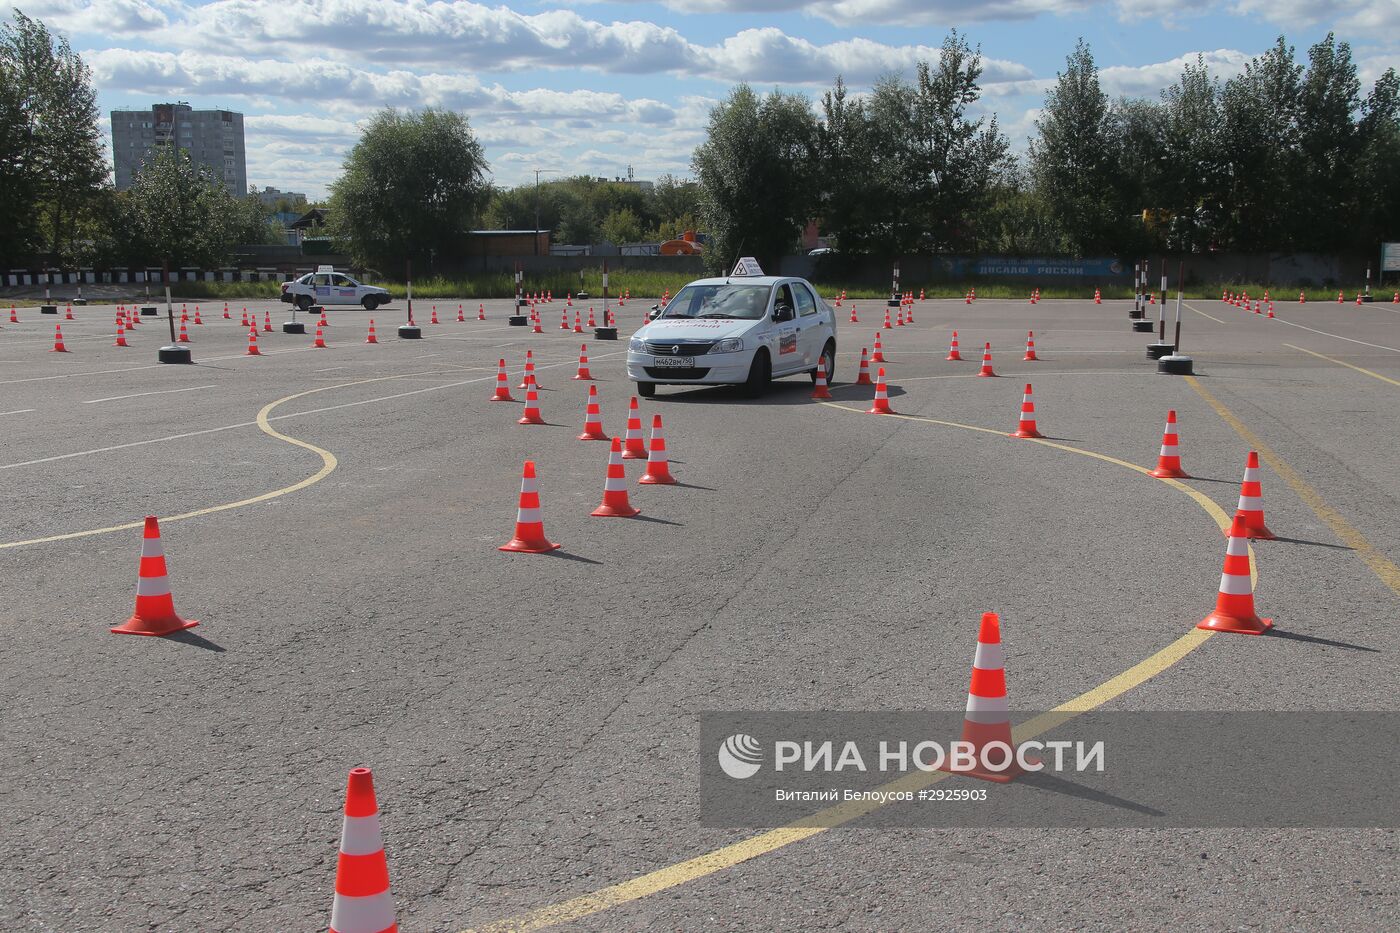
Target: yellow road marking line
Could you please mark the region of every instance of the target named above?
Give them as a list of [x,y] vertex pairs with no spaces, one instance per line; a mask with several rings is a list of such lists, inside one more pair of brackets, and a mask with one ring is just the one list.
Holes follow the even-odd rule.
[[[332,453],[317,446],[279,432],[270,424],[269,415],[278,406],[301,397],[333,389],[401,378],[401,376],[388,376],[317,388],[286,396],[268,404],[259,411],[254,422],[259,429],[271,437],[316,453],[322,459],[322,466],[317,472],[296,483],[252,497],[162,518],[162,522],[168,523],[230,510],[267,501],[299,491],[321,481],[337,467],[338,461]],[[75,539],[143,527],[143,520],[111,526],[0,544],[0,550],[30,545]]]
[[1339,513],[1328,505],[1318,492],[1301,477],[1295,470],[1248,428],[1227,408],[1205,389],[1194,376],[1184,376],[1186,381],[1260,456],[1269,467],[1283,479],[1312,511],[1328,525],[1339,539],[1354,551],[1393,592],[1400,596],[1400,567],[1376,549],[1364,536]]
[[[572,921],[635,901],[707,876],[812,837],[854,820],[884,805],[877,800],[861,800],[844,803],[702,855],[596,891],[482,926],[464,933],[524,933]],[[1134,666],[1086,692],[1013,728],[1013,739],[1023,742],[1104,704],[1168,669],[1212,637],[1212,632],[1195,628]],[[917,772],[881,785],[880,791],[921,790],[954,775],[943,772]],[[1231,519],[1219,505],[1200,492],[1175,480],[1162,480],[1192,497],[1224,530]],[[1043,445],[1096,458],[1149,476],[1150,470],[1117,458],[1046,440],[1037,440]],[[912,415],[885,416],[964,429],[1004,437],[1003,431]],[[823,401],[826,407],[863,414],[860,409]]]
[[1288,347],[1356,371],[1393,385],[1400,386],[1400,382],[1365,368],[1304,348],[1289,344],[1284,345]]
[[1194,307],[1188,302],[1183,301],[1183,306],[1196,313],[1207,318],[1222,324],[1227,323],[1223,320],[1215,317]]
[[1306,330],[1317,334],[1360,345],[1395,352],[1400,352],[1400,348],[1371,343],[1364,341],[1347,337],[1313,328],[1280,318],[1274,318],[1280,323]]

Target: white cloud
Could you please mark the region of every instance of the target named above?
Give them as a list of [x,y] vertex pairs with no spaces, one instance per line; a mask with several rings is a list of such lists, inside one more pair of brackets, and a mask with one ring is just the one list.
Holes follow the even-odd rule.
[[145,32],[167,26],[171,21],[162,8],[170,5],[149,3],[144,0],[34,0],[23,4],[23,13],[63,32],[109,35],[125,35]]

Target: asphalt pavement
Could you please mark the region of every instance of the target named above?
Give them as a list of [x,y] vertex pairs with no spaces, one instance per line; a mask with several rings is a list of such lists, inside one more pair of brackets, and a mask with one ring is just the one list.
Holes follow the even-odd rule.
[[[261,357],[247,357],[240,303],[201,303],[189,367],[156,364],[168,328],[149,318],[114,348],[113,306],[83,306],[61,323],[69,354],[50,353],[55,319],[28,307],[17,326],[0,321],[0,489],[0,799],[0,929],[47,931],[309,931],[328,926],[346,771],[373,768],[401,930],[460,931],[518,918],[539,925],[546,907],[613,890],[564,929],[1285,929],[1386,930],[1400,912],[1394,829],[868,829],[856,821],[720,869],[676,867],[764,832],[701,827],[697,810],[698,715],[705,710],[961,710],[981,612],[1001,613],[1011,708],[1042,711],[1096,689],[1177,642],[1213,607],[1225,545],[1215,513],[1182,489],[1130,468],[1154,466],[1167,409],[1177,410],[1187,487],[1231,514],[1247,450],[1261,441],[1266,518],[1281,540],[1257,542],[1257,604],[1281,634],[1260,638],[1217,634],[1104,703],[1106,710],[1395,710],[1400,672],[1400,477],[1393,402],[1400,391],[1400,305],[1278,304],[1274,320],[1214,301],[1186,303],[1181,344],[1197,360],[1195,381],[1157,374],[1121,302],[921,301],[915,323],[883,332],[894,417],[869,416],[870,388],[851,384],[884,310],[877,301],[843,303],[833,402],[814,403],[806,377],[783,379],[757,401],[726,388],[662,388],[640,411],[662,414],[677,487],[635,485],[641,464],[626,467],[639,519],[598,519],[608,445],[578,441],[589,382],[570,379],[585,340],[608,434],[621,434],[626,416],[625,341],[650,301],[618,308],[622,340],[602,343],[558,328],[561,299],[542,307],[544,334],[506,326],[507,302],[464,300],[468,321],[456,323],[457,301],[416,302],[425,339],[397,339],[404,308],[330,310],[324,350],[304,336],[260,332]],[[200,626],[164,640],[109,635],[131,612],[143,515],[160,515],[176,608]],[[508,554],[523,460],[536,461],[546,534],[564,547],[551,556]],[[545,426],[517,426],[521,405],[489,402],[500,357],[518,386],[525,349],[534,350]],[[1049,444],[1010,438],[1027,381]],[[248,311],[280,325],[287,306],[248,301]],[[975,377],[986,340],[1001,379]],[[1249,774],[1200,773],[1200,780],[1249,783]],[[943,360],[955,328],[965,362]],[[1041,361],[1020,360],[1029,329]],[[373,316],[381,343],[363,342]]]

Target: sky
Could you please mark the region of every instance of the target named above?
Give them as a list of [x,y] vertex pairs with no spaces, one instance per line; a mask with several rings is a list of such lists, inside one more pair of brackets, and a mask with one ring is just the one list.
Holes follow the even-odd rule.
[[109,110],[183,100],[200,109],[229,109],[243,112],[249,183],[324,197],[367,118],[381,108],[445,107],[466,113],[490,164],[492,181],[503,187],[563,175],[659,177],[690,177],[690,155],[703,138],[709,109],[737,83],[807,94],[815,103],[839,73],[857,94],[891,71],[911,76],[918,60],[934,60],[947,30],[957,28],[984,55],[982,114],[995,114],[1015,149],[1024,150],[1044,95],[1080,36],[1090,44],[1109,95],[1156,96],[1198,55],[1224,80],[1284,34],[1304,61],[1307,48],[1331,31],[1352,45],[1366,92],[1386,67],[1400,64],[1400,0],[981,0],[669,0],[659,3],[593,0],[524,0],[500,5],[429,0],[9,0],[64,35],[94,71],[104,135],[110,136]]

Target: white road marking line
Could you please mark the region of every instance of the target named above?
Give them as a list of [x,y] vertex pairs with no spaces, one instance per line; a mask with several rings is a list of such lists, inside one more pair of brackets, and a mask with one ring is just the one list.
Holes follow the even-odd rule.
[[321,373],[334,371],[341,370],[348,367],[342,366],[337,367],[333,367],[321,369],[313,370],[312,373]]
[[14,410],[6,412],[0,412],[0,416],[32,412],[36,409],[24,409],[22,410]]
[[1297,327],[1318,334],[1353,343],[1369,347],[1400,353],[1400,348],[1391,347],[1367,342],[1319,330],[1276,317],[1274,320],[1287,325]]
[[164,394],[172,394],[216,387],[216,383],[207,385],[167,390],[162,390],[89,400],[83,400],[82,404],[91,404]]
[[1183,306],[1205,317],[1218,323],[1225,324],[1226,322],[1196,308],[1189,303],[1183,301]]
[[[105,447],[74,452],[26,461],[0,465],[0,471],[27,466],[31,466],[89,455],[102,453],[233,430],[256,425],[256,420],[240,423]],[[426,388],[407,393],[349,403],[343,405],[269,417],[269,421],[281,420],[375,402],[465,385],[486,382],[495,379],[495,374]],[[575,361],[563,363],[537,365],[537,370],[556,368],[560,366],[573,365]],[[425,372],[385,378],[402,378],[431,374]],[[618,352],[595,357],[600,360],[615,357]]]

